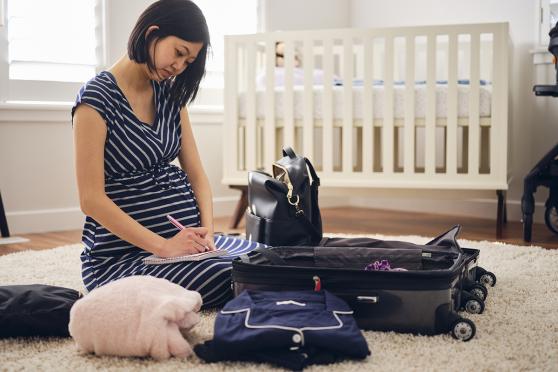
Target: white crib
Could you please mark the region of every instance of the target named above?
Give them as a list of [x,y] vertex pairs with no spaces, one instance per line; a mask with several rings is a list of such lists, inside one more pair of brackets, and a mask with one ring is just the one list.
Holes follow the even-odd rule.
[[[270,170],[271,163],[279,157],[283,145],[291,145],[298,152],[312,159],[318,171],[324,187],[358,187],[498,190],[498,227],[504,218],[503,191],[508,189],[508,59],[509,37],[507,23],[479,24],[369,29],[349,29],[278,32],[226,37],[224,157],[223,183],[229,185],[246,185],[247,171],[257,169]],[[284,67],[276,67],[275,48],[277,42],[284,42]],[[297,59],[302,66],[294,67]]]

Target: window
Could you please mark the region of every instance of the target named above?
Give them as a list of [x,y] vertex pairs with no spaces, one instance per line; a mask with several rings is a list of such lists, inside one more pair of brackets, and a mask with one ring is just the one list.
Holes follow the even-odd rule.
[[100,41],[103,35],[102,28],[103,0],[0,0],[4,6],[4,25],[0,30],[0,34],[3,39],[0,43],[2,58],[0,69],[0,78],[3,85],[1,101],[57,101],[72,102],[80,86],[94,75],[104,56]]
[[258,0],[237,0],[233,1],[229,0],[194,0],[204,14],[209,28],[212,46],[212,52],[209,56],[206,67],[206,76],[203,82],[204,87],[223,88],[224,56],[224,36],[235,34],[250,34],[258,32]]

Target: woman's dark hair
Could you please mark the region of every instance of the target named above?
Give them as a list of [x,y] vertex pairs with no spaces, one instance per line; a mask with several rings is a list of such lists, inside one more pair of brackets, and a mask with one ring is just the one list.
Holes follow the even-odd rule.
[[[155,71],[154,62],[149,54],[149,48],[152,42],[156,43],[167,36],[175,36],[186,41],[204,43],[196,59],[179,75],[173,78],[171,85],[171,99],[182,107],[194,100],[197,94],[201,80],[205,73],[205,64],[210,42],[209,32],[205,18],[202,12],[196,4],[189,0],[159,0],[151,5],[142,13],[133,29],[128,42],[128,54],[130,59],[138,63],[146,63],[150,71]],[[153,30],[146,37],[146,32],[150,26],[158,26],[158,29]]]

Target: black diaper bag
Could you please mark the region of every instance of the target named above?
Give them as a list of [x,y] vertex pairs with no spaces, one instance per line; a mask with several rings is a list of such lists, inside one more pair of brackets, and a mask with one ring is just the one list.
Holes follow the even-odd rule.
[[283,150],[284,157],[272,164],[273,176],[262,171],[249,171],[248,192],[248,209],[246,213],[246,235],[247,239],[274,246],[283,245],[314,245],[319,243],[322,238],[322,222],[318,202],[318,191],[320,180],[312,164],[307,158],[297,155],[292,148],[286,146]]

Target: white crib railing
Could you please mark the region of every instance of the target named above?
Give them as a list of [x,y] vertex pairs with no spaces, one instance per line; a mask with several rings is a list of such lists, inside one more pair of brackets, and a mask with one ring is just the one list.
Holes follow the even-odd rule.
[[[323,186],[348,187],[384,187],[506,190],[508,186],[508,23],[481,24],[370,29],[318,30],[267,33],[226,37],[225,91],[224,162],[223,184],[242,185],[247,184],[247,171],[257,169],[270,170],[271,163],[278,158],[283,145],[291,145],[298,152],[313,159],[317,165]],[[314,115],[315,84],[312,78],[317,68],[323,72],[322,112],[318,120]],[[276,73],[275,47],[277,42],[285,42],[283,87],[276,87]],[[425,80],[426,105],[424,118],[415,117],[416,80]],[[458,83],[459,79],[468,79],[468,114],[464,117],[458,115]],[[437,80],[447,80],[447,107],[445,117],[437,117]],[[362,116],[356,119],[353,113],[354,87],[351,81],[356,78],[362,79]],[[343,81],[341,118],[334,116],[334,85],[330,83],[336,76]],[[395,81],[404,86],[404,116],[397,119],[394,114]],[[490,83],[482,89],[490,90],[490,116],[481,116],[479,109],[482,79]],[[374,82],[382,79],[383,111],[379,118],[374,111]],[[255,81],[265,73],[262,101],[264,116],[257,116],[258,92]],[[303,83],[295,88],[295,54],[302,60]],[[295,115],[295,93],[302,90],[302,118]],[[283,95],[282,116],[278,118],[275,99],[277,90]],[[239,98],[243,95],[245,116],[239,115]]]

